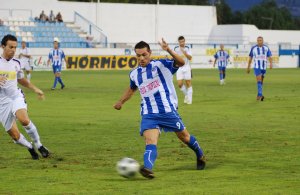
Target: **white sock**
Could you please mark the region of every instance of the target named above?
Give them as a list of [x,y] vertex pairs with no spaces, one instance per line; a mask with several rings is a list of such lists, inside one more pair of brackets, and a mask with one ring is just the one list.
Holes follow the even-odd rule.
[[185,85],[182,85],[182,87],[180,89],[186,97],[187,94],[187,90]]
[[188,88],[187,89],[187,94],[190,102],[192,102],[192,98],[193,90],[192,86]]
[[15,141],[13,141],[17,144],[23,145],[24,146],[28,148],[29,149],[31,149],[33,147],[31,143],[28,141],[27,140],[20,132],[20,136],[19,140]]
[[30,81],[31,77],[31,73],[27,74],[27,80]]
[[32,140],[33,140],[36,147],[39,148],[43,145],[42,144],[40,141],[40,138],[38,133],[37,130],[36,126],[30,121],[29,125],[28,126],[24,126],[24,128],[29,136],[30,136]]

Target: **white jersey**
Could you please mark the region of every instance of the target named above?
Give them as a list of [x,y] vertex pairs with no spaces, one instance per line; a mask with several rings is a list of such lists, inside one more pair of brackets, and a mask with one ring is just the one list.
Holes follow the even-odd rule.
[[[30,49],[26,47],[24,49],[22,48],[19,49],[19,54],[31,55],[30,54]],[[20,59],[22,62],[23,60],[29,62],[30,58],[23,56],[21,56]]]
[[250,52],[249,55],[254,61],[254,68],[257,69],[266,70],[267,66],[267,58],[272,56],[270,49],[269,50],[268,46],[264,45],[260,47],[257,45],[256,45],[252,47]]
[[0,74],[1,76],[5,76],[7,79],[6,83],[2,86],[0,88],[0,105],[2,105],[6,104],[19,97],[24,97],[21,90],[18,87],[17,83],[17,79],[19,79],[24,78],[24,74],[21,68],[21,65],[20,61],[13,58],[9,60],[7,60],[2,57],[0,57]]
[[[174,51],[184,59],[185,63],[185,65],[179,68],[181,69],[190,70],[191,68],[190,64],[190,60],[188,60],[188,59],[182,52],[180,46],[175,46]],[[190,47],[189,46],[185,46],[184,49],[184,50],[187,54],[192,56],[192,52]]]
[[131,89],[138,89],[140,93],[141,97],[141,115],[150,114],[158,114],[171,112],[177,110],[178,100],[174,85],[173,84],[173,74],[179,69],[176,67],[174,67],[174,60],[164,59],[158,60],[153,60],[145,67],[140,66],[130,72],[130,85]]

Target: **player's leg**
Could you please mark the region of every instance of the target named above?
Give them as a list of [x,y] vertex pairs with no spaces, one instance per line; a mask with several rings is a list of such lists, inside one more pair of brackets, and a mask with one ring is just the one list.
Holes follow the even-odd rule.
[[50,89],[54,90],[56,87],[58,80],[58,73],[57,75],[58,70],[58,66],[53,66],[54,80],[53,87]]
[[49,153],[48,149],[43,146],[40,140],[40,135],[39,137],[38,131],[36,127],[29,118],[28,114],[26,109],[18,109],[15,113],[16,117],[20,122],[24,128],[27,133],[31,138],[33,140],[36,147],[42,155],[44,158],[48,157],[50,153]]
[[184,103],[187,103],[187,89],[183,82],[183,73],[181,69],[179,69],[176,74],[177,78],[177,83],[180,90],[181,90],[185,97],[184,99]]
[[148,178],[150,179],[154,178],[154,175],[152,171],[155,161],[157,157],[157,146],[159,135],[160,133],[158,129],[148,129],[143,132],[143,136],[145,140],[146,148],[145,146],[144,161],[144,165],[141,169],[140,171],[143,176]]
[[221,66],[218,66],[219,72],[220,85],[223,85],[223,74],[224,74],[223,70]]
[[263,96],[262,81],[262,75],[260,69],[255,69],[255,72],[257,84],[257,92],[258,90],[257,96],[257,100],[261,100],[261,99]]
[[195,152],[197,159],[197,169],[200,170],[201,170],[205,168],[205,159],[204,154],[196,138],[192,135],[191,136],[187,130],[188,129],[184,129],[184,130],[177,132],[175,132],[177,136],[183,143],[187,144],[189,148],[190,148]]
[[64,89],[65,86],[61,78],[61,65],[59,68],[59,72],[57,72],[58,81],[61,85],[61,89]]
[[7,132],[11,137],[14,141],[15,143],[23,146],[27,148],[30,153],[32,157],[32,159],[36,160],[39,159],[38,155],[35,150],[31,143],[19,132],[16,122],[14,121],[11,128]]
[[226,71],[226,67],[223,67],[223,84],[225,84]]
[[31,79],[31,71],[30,70],[26,70],[26,77],[29,82]]
[[193,90],[192,85],[191,78],[190,77],[186,80],[185,81],[187,88],[187,98],[188,96],[187,100],[189,100],[185,103],[189,104],[193,104],[192,103]]

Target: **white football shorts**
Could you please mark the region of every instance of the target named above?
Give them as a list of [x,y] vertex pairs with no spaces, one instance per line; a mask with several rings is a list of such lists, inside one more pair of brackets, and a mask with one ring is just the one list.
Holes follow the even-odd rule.
[[24,98],[23,97],[19,97],[6,104],[0,104],[0,119],[2,124],[6,131],[9,131],[11,128],[13,124],[13,123],[16,119],[16,111],[22,109],[26,109],[27,111],[27,105]]
[[179,68],[176,74],[177,80],[191,80],[192,76],[191,75],[191,69],[189,68]]

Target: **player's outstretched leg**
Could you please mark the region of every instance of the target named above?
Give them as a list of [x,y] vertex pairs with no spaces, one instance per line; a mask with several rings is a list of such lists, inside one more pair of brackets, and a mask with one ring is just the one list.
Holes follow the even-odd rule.
[[38,150],[44,158],[48,157],[50,154],[50,153],[47,148],[45,148],[42,144],[40,140],[40,136],[39,135],[36,127],[29,118],[27,113],[26,109],[19,109],[21,110],[17,110],[16,115],[19,121],[20,121],[28,135],[30,136],[34,143],[34,144]]
[[15,122],[14,122],[11,129],[8,131],[7,132],[11,137],[14,141],[15,143],[23,146],[27,148],[30,153],[32,157],[32,159],[36,160],[40,158],[39,157],[33,146],[19,131],[17,126]]
[[154,174],[152,170],[156,159],[157,157],[157,143],[159,135],[159,130],[157,129],[152,129],[144,131],[143,135],[145,139],[146,144],[144,156],[143,157],[144,161],[144,165],[141,167],[140,172],[143,176],[149,179],[153,179],[154,178]]
[[176,132],[177,137],[183,142],[189,146],[195,153],[197,158],[197,169],[199,170],[203,170],[205,167],[206,163],[204,154],[197,140],[194,136],[189,134],[189,133],[185,128],[184,130],[180,132]]

